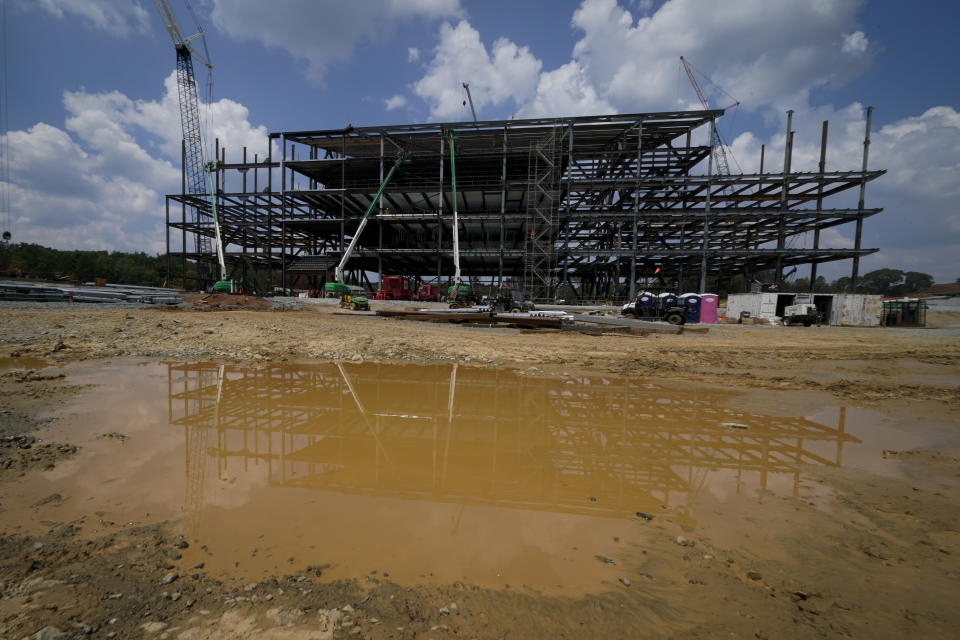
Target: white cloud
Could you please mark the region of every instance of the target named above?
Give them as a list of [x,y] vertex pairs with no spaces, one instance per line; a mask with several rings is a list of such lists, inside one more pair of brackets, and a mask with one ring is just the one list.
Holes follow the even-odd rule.
[[401,108],[407,105],[408,101],[406,97],[402,95],[398,94],[386,100],[385,101],[385,106],[388,111]]
[[[91,93],[80,91],[63,94],[67,117],[63,129],[41,122],[26,130],[9,132],[11,183],[10,188],[14,241],[68,249],[101,249],[156,252],[164,251],[164,195],[180,191],[180,124],[175,72],[165,80],[165,92],[159,101],[136,101],[119,92]],[[235,102],[222,99],[209,107],[212,122],[211,137],[218,137],[236,160],[244,144],[250,146],[250,160],[255,152],[266,154],[267,129],[249,124],[247,108]]]
[[843,53],[854,54],[861,54],[867,51],[869,41],[864,32],[859,30],[852,33],[844,35],[841,50]]
[[613,113],[617,110],[597,95],[596,91],[577,62],[572,61],[555,70],[541,74],[534,99],[522,108],[519,115],[526,117],[570,116]]
[[465,19],[454,27],[443,23],[433,57],[421,79],[414,86],[415,93],[428,102],[431,118],[463,118],[461,81],[469,81],[476,106],[512,104],[520,114],[558,116],[611,111],[628,112],[699,108],[696,96],[680,69],[679,57],[683,55],[716,83],[715,87],[701,78],[701,85],[714,106],[724,107],[734,101],[719,92],[718,87],[741,100],[747,109],[760,110],[773,106],[805,104],[811,88],[843,82],[861,72],[870,63],[868,40],[864,31],[852,30],[861,0],[824,0],[814,3],[796,3],[789,0],[752,0],[736,3],[719,3],[709,0],[668,0],[651,15],[649,2],[638,5],[641,17],[636,18],[614,0],[584,0],[572,15],[571,25],[583,34],[573,48],[571,60],[555,69],[541,72],[542,63],[526,48],[502,38],[494,42],[490,54],[478,33]]
[[58,18],[65,19],[76,15],[96,28],[121,36],[145,32],[148,24],[148,12],[135,0],[38,0],[36,5]]
[[488,105],[499,106],[511,99],[518,106],[534,96],[542,63],[532,55],[527,47],[520,47],[503,37],[493,42],[490,53],[480,39],[479,33],[464,19],[455,26],[443,24],[440,29],[439,43],[434,50],[434,55],[424,76],[414,84],[414,92],[429,103],[431,118],[453,119],[465,116],[463,81],[468,83],[475,108],[479,111]]
[[[683,55],[719,86],[752,109],[779,102],[783,98],[803,95],[815,86],[842,82],[863,70],[871,57],[866,55],[866,35],[851,35],[853,46],[864,46],[848,54],[840,48],[861,4],[860,0],[827,0],[800,4],[789,0],[751,0],[734,3],[720,3],[707,0],[668,0],[653,15],[636,19],[613,0],[585,0],[573,14],[572,25],[584,33],[573,49],[573,57],[581,64],[602,97],[622,112],[656,110],[694,99],[684,77],[678,97],[679,56]],[[708,98],[720,107],[721,97],[707,87]]]
[[257,41],[268,47],[284,49],[297,59],[306,61],[308,76],[315,81],[320,81],[331,63],[348,60],[360,42],[381,42],[405,22],[448,18],[458,16],[462,11],[458,0],[368,0],[345,2],[338,0],[288,0],[283,3],[264,2],[260,0],[213,0],[211,18],[217,28],[237,39]]
[[408,62],[412,63],[418,61],[420,57],[420,49],[413,47],[408,48]]

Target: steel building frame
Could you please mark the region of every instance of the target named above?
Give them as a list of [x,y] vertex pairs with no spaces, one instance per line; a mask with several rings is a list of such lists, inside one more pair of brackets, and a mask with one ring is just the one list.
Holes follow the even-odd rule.
[[[230,163],[217,143],[220,166],[216,176],[217,202],[233,278],[265,273],[277,286],[314,288],[330,276],[397,152],[406,151],[413,160],[397,173],[377,205],[375,218],[365,229],[347,269],[354,283],[372,288],[378,277],[393,273],[446,284],[453,272],[450,164],[443,133],[455,133],[460,250],[463,275],[469,282],[524,289],[531,299],[622,300],[650,282],[655,271],[669,282],[697,281],[702,292],[708,277],[746,275],[773,269],[778,283],[786,267],[809,264],[813,281],[820,263],[852,258],[852,280],[856,281],[860,258],[878,250],[861,247],[863,221],[883,209],[864,207],[865,185],[886,171],[867,171],[870,119],[869,109],[861,170],[826,171],[826,121],[818,172],[791,172],[793,133],[789,111],[783,171],[772,173],[753,174],[716,175],[710,145],[720,110],[384,126],[270,133],[269,154],[249,160],[245,147],[240,162]],[[185,192],[167,197],[167,260],[210,262],[216,260],[196,239],[214,235],[208,201]],[[853,248],[820,248],[820,233],[827,228],[855,223]],[[853,208],[825,208],[825,199],[859,187],[858,205]],[[813,233],[812,247],[797,246],[808,231]]]

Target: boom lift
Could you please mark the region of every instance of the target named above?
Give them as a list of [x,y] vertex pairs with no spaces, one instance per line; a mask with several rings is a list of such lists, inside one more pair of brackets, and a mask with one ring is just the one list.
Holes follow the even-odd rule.
[[468,285],[462,284],[459,249],[459,231],[457,201],[456,174],[455,165],[455,136],[451,130],[446,130],[444,134],[449,144],[450,154],[452,193],[453,225],[453,250],[454,272],[453,284],[448,288],[447,295],[450,302],[450,308],[458,308],[468,306],[476,302],[476,297]]
[[335,270],[335,281],[325,283],[324,292],[340,294],[340,307],[352,310],[369,310],[369,300],[364,296],[354,295],[350,287],[345,283],[344,274],[344,268],[352,253],[370,217],[385,189],[400,166],[410,162],[409,153],[402,150],[398,155],[396,160],[384,179],[368,208]]
[[220,280],[216,281],[213,286],[213,292],[218,293],[237,293],[233,281],[228,279],[228,274],[225,261],[218,211],[216,205],[216,196],[212,177],[219,167],[218,161],[213,161],[206,164],[204,168],[206,175],[209,196],[213,217],[215,234],[216,250],[220,271]]

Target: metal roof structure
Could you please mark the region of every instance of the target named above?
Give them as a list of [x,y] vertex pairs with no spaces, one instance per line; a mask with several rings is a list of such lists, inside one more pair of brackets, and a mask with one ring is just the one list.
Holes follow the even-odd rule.
[[[246,148],[240,162],[228,163],[224,149],[218,151],[217,204],[234,276],[266,273],[281,286],[310,286],[330,276],[398,152],[411,156],[388,185],[346,268],[356,283],[373,287],[378,275],[403,275],[444,284],[453,272],[450,161],[443,135],[450,130],[455,134],[460,257],[464,276],[469,282],[523,288],[532,299],[624,299],[654,275],[679,283],[699,281],[701,291],[708,277],[753,273],[809,264],[815,280],[816,264],[852,258],[854,281],[860,257],[878,250],[860,247],[863,221],[882,210],[863,206],[865,185],[885,172],[866,170],[869,116],[863,166],[860,171],[825,171],[825,122],[819,172],[791,172],[792,131],[789,135],[782,172],[720,175],[714,172],[710,142],[720,109],[539,119],[397,125],[270,133],[271,149],[277,143],[282,153],[248,161]],[[196,250],[196,239],[213,234],[209,203],[201,196],[184,193],[168,196],[167,247],[172,258],[210,263],[215,257]],[[821,231],[851,222],[857,225],[853,248],[820,248]],[[825,207],[825,199],[859,187],[857,208]],[[812,231],[812,247],[797,241]]]

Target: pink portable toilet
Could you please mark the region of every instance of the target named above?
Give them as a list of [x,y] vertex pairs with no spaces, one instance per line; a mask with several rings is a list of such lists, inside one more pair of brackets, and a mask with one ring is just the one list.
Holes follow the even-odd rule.
[[700,304],[700,323],[716,323],[717,321],[718,301],[719,299],[717,294],[712,294],[706,293],[701,295]]

